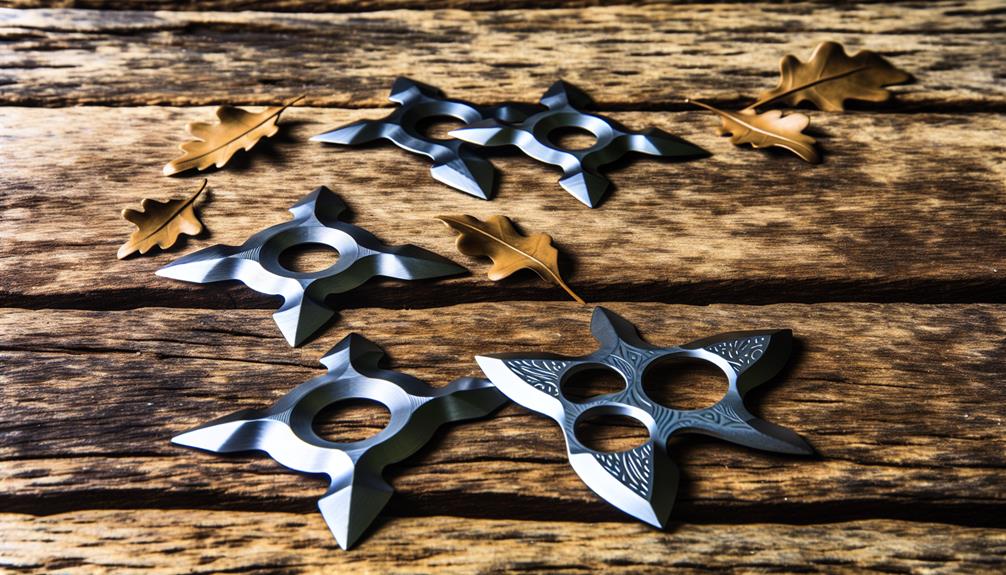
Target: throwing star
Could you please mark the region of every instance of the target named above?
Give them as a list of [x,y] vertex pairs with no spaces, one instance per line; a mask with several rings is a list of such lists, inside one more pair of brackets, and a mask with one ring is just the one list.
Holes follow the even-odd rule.
[[[338,220],[347,207],[328,187],[320,186],[289,209],[294,215],[293,220],[259,231],[240,246],[216,245],[185,256],[158,270],[156,275],[190,282],[205,283],[237,279],[257,292],[283,296],[284,302],[273,318],[291,346],[298,346],[325,324],[336,312],[325,303],[327,296],[346,292],[377,276],[409,280],[432,278],[459,274],[468,270],[440,256],[412,245],[389,247],[365,230]],[[339,260],[327,268],[312,272],[297,272],[283,267],[278,258],[288,248],[305,244],[324,244],[339,252]]]
[[[515,145],[529,156],[542,162],[561,167],[564,176],[559,183],[568,192],[589,207],[597,207],[611,183],[598,172],[602,166],[615,162],[629,152],[635,152],[664,157],[696,157],[708,154],[700,148],[654,127],[643,132],[633,132],[609,118],[585,113],[577,109],[590,106],[590,98],[580,90],[562,81],[557,81],[540,100],[547,109],[530,116],[519,123],[509,125],[490,118],[450,132],[450,135],[464,141],[485,146]],[[591,133],[597,141],[585,149],[568,149],[557,145],[549,139],[551,133],[564,128],[577,128]]]
[[[475,357],[480,366],[500,391],[518,404],[554,419],[562,428],[571,465],[583,481],[600,497],[632,516],[657,527],[665,526],[673,505],[678,479],[678,470],[667,454],[667,441],[674,432],[697,432],[754,448],[790,454],[812,454],[812,448],[795,433],[750,415],[743,403],[743,394],[773,377],[785,364],[791,349],[791,333],[788,329],[726,333],[676,347],[662,348],[649,345],[640,338],[634,326],[611,311],[597,307],[590,327],[601,348],[592,354],[576,358],[547,354],[503,354]],[[711,407],[695,410],[678,410],[663,406],[648,397],[643,387],[643,375],[653,363],[666,358],[690,358],[712,363],[725,374],[729,385],[725,396]],[[650,437],[642,446],[622,452],[598,452],[583,445],[574,431],[578,420],[597,415],[620,415],[635,419],[648,429]],[[572,401],[563,394],[563,383],[577,371],[599,367],[615,371],[626,382],[624,390],[579,401]]]
[[[461,378],[442,388],[434,388],[422,381],[402,373],[378,368],[385,353],[380,347],[359,335],[350,334],[321,359],[327,373],[301,384],[266,409],[239,411],[174,437],[172,443],[218,453],[258,450],[265,452],[282,465],[300,472],[327,475],[330,479],[329,489],[319,501],[320,511],[339,545],[345,550],[355,543],[390,499],[394,489],[381,477],[385,467],[408,457],[428,442],[438,427],[445,423],[486,416],[508,401],[485,379]],[[382,403],[391,413],[390,421],[382,431],[367,439],[350,443],[335,443],[319,437],[312,428],[312,421],[326,406],[348,399],[366,399]]]
[[405,150],[426,156],[435,161],[430,173],[436,180],[481,199],[490,199],[494,188],[495,168],[462,141],[435,139],[422,132],[424,122],[435,118],[450,117],[468,124],[492,118],[507,122],[516,121],[525,117],[538,107],[509,104],[493,107],[481,107],[460,100],[448,99],[436,88],[402,77],[394,82],[389,99],[401,106],[386,117],[378,120],[362,120],[313,137],[311,141],[348,145],[364,144],[379,139],[387,139]]

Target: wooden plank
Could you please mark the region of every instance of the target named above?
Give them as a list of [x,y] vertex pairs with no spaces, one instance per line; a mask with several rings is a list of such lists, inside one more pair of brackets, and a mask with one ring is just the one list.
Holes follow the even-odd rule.
[[[209,117],[210,109],[0,108],[0,307],[0,323],[0,571],[37,572],[667,572],[1001,572],[1006,562],[1006,493],[1002,485],[1006,440],[1002,419],[1003,305],[842,304],[704,307],[616,303],[655,342],[675,343],[727,329],[788,325],[802,338],[795,360],[781,381],[753,398],[758,414],[804,433],[822,453],[817,459],[779,457],[700,439],[674,443],[684,477],[670,534],[640,526],[591,495],[568,467],[555,426],[512,405],[490,420],[451,427],[414,458],[388,471],[397,494],[375,533],[351,554],[337,550],[315,509],[323,485],[253,455],[223,458],[170,447],[166,438],[212,416],[268,402],[318,371],[319,355],[349,330],[361,331],[389,349],[393,367],[438,382],[478,373],[469,356],[494,348],[587,352],[587,308],[565,303],[472,304],[417,311],[381,309],[509,299],[563,299],[563,294],[527,277],[495,286],[482,277],[485,266],[452,253],[452,238],[430,219],[440,212],[509,213],[529,230],[551,231],[567,254],[570,282],[590,299],[760,303],[793,300],[1004,301],[1002,214],[1004,101],[1001,5],[947,2],[932,6],[755,5],[759,18],[737,5],[616,7],[546,11],[393,11],[342,15],[47,11],[1,12],[0,105],[258,103],[306,91],[313,105],[357,108],[291,110],[288,133],[212,178],[204,215],[212,232],[169,254],[115,263],[111,254],[130,229],[116,214],[142,197],[189,193],[200,180],[159,178],[186,121]],[[718,153],[713,159],[685,164],[636,163],[613,176],[620,189],[602,210],[581,209],[554,184],[558,175],[515,154],[493,156],[506,175],[496,203],[478,203],[429,180],[426,163],[394,149],[340,150],[301,142],[326,127],[387,112],[386,89],[393,75],[419,70],[456,96],[482,101],[534,98],[560,75],[590,88],[604,107],[632,126],[660,125]],[[150,272],[186,250],[242,238],[286,217],[285,207],[319,182],[335,187],[353,207],[355,221],[393,243],[414,242],[472,265],[474,276],[438,283],[383,285],[358,297],[322,337],[300,350],[288,349],[264,310],[185,309],[272,306],[242,287],[204,288],[156,279]],[[828,161],[812,171],[792,158],[735,150],[712,133],[712,118],[683,110],[682,97],[695,94],[729,105],[775,82],[774,62],[786,51],[807,55],[816,41],[831,38],[884,52],[921,77],[886,114],[812,115]],[[373,433],[381,426],[371,412],[353,412],[327,432],[345,435]],[[624,426],[599,430],[608,444],[625,445],[636,436]],[[497,9],[486,0],[435,0],[435,6]],[[269,0],[268,9],[310,9],[312,0]],[[376,0],[352,10],[407,6],[411,0]],[[213,0],[202,8],[244,9],[244,0]],[[714,400],[706,387],[678,401]],[[124,311],[39,310],[48,306]]]
[[50,8],[68,8],[114,10],[236,11],[251,10],[287,12],[355,12],[402,9],[462,9],[469,10],[532,9],[642,3],[641,0],[198,0],[127,0],[123,1],[107,0],[0,0],[0,7],[27,9]]
[[[839,460],[808,461],[757,453],[699,438],[696,444],[675,449],[674,458],[681,468],[682,480],[672,513],[674,521],[708,523],[747,523],[763,521],[813,523],[880,518],[940,522],[979,527],[1003,527],[1002,464],[991,470],[960,465],[938,466],[852,463]],[[385,476],[396,492],[383,514],[390,517],[448,514],[460,517],[595,522],[633,522],[630,518],[592,493],[569,467],[554,427],[508,408],[500,415],[505,421],[469,425],[445,432],[423,455],[390,469]],[[4,489],[0,502],[5,511],[44,514],[106,508],[175,509],[197,506],[219,510],[252,511],[264,508],[304,514],[315,510],[328,485],[322,479],[306,477],[284,470],[271,460],[251,454],[221,459],[212,455],[192,453],[179,448],[164,456],[101,455],[97,457],[47,458],[4,461],[0,474]],[[520,455],[495,452],[489,433],[496,432],[512,443],[507,451],[526,450]],[[431,460],[442,458],[464,458],[460,461]]]
[[562,574],[616,573],[659,573],[760,572],[787,573],[997,573],[1003,568],[1006,542],[1005,530],[973,529],[930,523],[867,521],[820,525],[683,525],[664,533],[636,524],[538,522],[464,519],[449,517],[400,518],[387,521],[349,553],[337,549],[319,515],[264,512],[234,513],[190,510],[168,511],[110,511],[85,511],[47,517],[0,514],[0,528],[6,533],[0,551],[0,566],[19,572],[101,573],[126,571],[132,573],[260,573],[267,572],[324,573],[509,573],[544,572]]
[[606,107],[682,108],[685,97],[699,97],[732,104],[775,85],[779,58],[790,52],[806,58],[820,40],[837,39],[853,49],[869,48],[885,54],[921,80],[902,90],[900,110],[1003,110],[1006,88],[1000,80],[1006,47],[999,41],[1005,25],[995,1],[973,3],[828,5],[733,4],[617,6],[550,10],[456,11],[388,11],[353,14],[276,14],[257,12],[136,12],[53,10],[5,12],[0,23],[0,39],[8,49],[0,57],[0,102],[10,105],[135,104],[185,105],[218,103],[271,103],[278,94],[307,93],[311,105],[359,107],[387,106],[386,95],[394,76],[415,74],[457,97],[482,102],[516,99],[534,101],[559,77],[581,85]]
[[[451,306],[430,311],[352,310],[320,340],[298,350],[288,349],[264,310],[216,311],[149,308],[117,312],[3,310],[0,320],[3,370],[0,446],[4,510],[53,513],[89,507],[182,507],[194,505],[258,510],[265,502],[282,510],[308,511],[324,489],[321,483],[282,471],[269,460],[251,455],[230,460],[169,446],[169,436],[239,408],[262,406],[320,371],[312,367],[324,351],[350,330],[363,333],[387,349],[394,367],[440,385],[463,375],[479,375],[471,356],[492,351],[546,350],[580,355],[594,349],[588,332],[589,309],[575,304],[524,303]],[[721,521],[725,512],[734,521],[817,521],[885,517],[1002,526],[1006,497],[1001,480],[1006,456],[1006,430],[1000,410],[1004,392],[996,376],[1003,362],[1006,310],[996,305],[923,306],[896,304],[842,304],[692,307],[657,304],[611,304],[638,325],[653,343],[676,344],[728,330],[791,326],[801,342],[787,375],[754,398],[755,410],[766,419],[799,430],[822,455],[819,460],[768,455],[706,439],[676,442],[673,456],[681,464],[684,481],[675,515],[680,520]],[[560,436],[548,421],[511,405],[497,417],[450,428],[430,448],[388,474],[398,491],[390,514],[443,513],[484,517],[620,521],[625,518],[592,495],[568,468]],[[712,404],[719,396],[721,383],[698,379],[704,386],[675,400]],[[345,426],[377,432],[372,420],[349,418]],[[614,427],[609,434],[626,441],[634,437],[631,429]]]
[[641,158],[610,174],[616,187],[600,209],[586,209],[557,185],[558,172],[516,153],[491,155],[502,176],[496,200],[485,203],[432,180],[428,161],[389,144],[360,149],[306,142],[311,135],[360,117],[381,117],[382,110],[292,109],[286,117],[287,131],[218,172],[209,172],[210,192],[200,209],[210,235],[185,241],[169,253],[117,261],[114,252],[134,228],[118,216],[123,207],[137,207],[141,198],[179,197],[197,189],[202,173],[186,178],[162,178],[161,166],[176,155],[186,121],[212,118],[212,108],[76,108],[62,109],[0,108],[0,237],[6,246],[0,253],[0,305],[19,307],[253,306],[269,307],[277,304],[237,284],[201,286],[156,277],[152,273],[182,253],[217,243],[239,244],[255,231],[289,219],[288,206],[319,184],[329,185],[351,206],[352,220],[392,244],[412,243],[450,257],[472,269],[472,275],[440,282],[389,282],[373,289],[359,289],[339,306],[425,306],[491,299],[567,299],[567,295],[527,272],[497,284],[487,280],[485,262],[456,253],[453,234],[433,218],[442,213],[507,214],[527,230],[550,232],[567,258],[563,263],[570,284],[589,300],[644,300],[694,303],[847,300],[947,301],[1002,301],[1006,289],[1001,262],[1006,259],[1004,150],[998,143],[1006,125],[1006,116],[997,114],[937,115],[814,114],[827,160],[822,166],[810,166],[793,157],[734,147],[715,133],[716,120],[706,113],[612,113],[614,117],[637,129],[654,125],[680,135],[714,153],[711,158],[682,163]]

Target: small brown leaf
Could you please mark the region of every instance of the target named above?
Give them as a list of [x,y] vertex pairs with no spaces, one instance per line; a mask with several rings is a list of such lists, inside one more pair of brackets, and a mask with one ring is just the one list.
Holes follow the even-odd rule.
[[731,135],[731,142],[736,145],[750,143],[754,148],[780,147],[790,150],[809,163],[820,163],[820,157],[814,146],[815,139],[802,133],[809,124],[810,118],[800,113],[790,113],[784,116],[780,110],[772,110],[759,114],[751,110],[736,112],[723,111],[702,102],[690,101],[697,105],[713,112],[722,118],[721,135]]
[[488,273],[488,277],[495,282],[504,279],[520,269],[531,269],[542,278],[553,282],[567,292],[573,299],[582,304],[586,303],[571,290],[561,278],[558,267],[558,250],[551,244],[552,238],[544,233],[536,233],[526,236],[519,233],[514,227],[510,219],[504,216],[493,216],[484,222],[468,215],[444,215],[437,218],[460,234],[456,242],[457,249],[463,254],[471,256],[487,256],[494,262]]
[[220,122],[216,124],[197,122],[188,124],[187,131],[197,139],[185,142],[179,146],[185,153],[164,166],[163,173],[167,177],[193,168],[201,171],[214,165],[221,169],[239,149],[251,150],[261,138],[274,136],[279,130],[277,123],[280,115],[284,110],[304,97],[300,96],[286,104],[268,108],[260,113],[251,113],[239,108],[223,106],[217,108],[216,114]]
[[844,111],[844,101],[848,99],[863,100],[873,102],[886,102],[892,94],[882,86],[906,83],[913,78],[910,74],[897,68],[875,52],[864,50],[851,57],[847,55],[842,45],[831,41],[819,44],[806,64],[792,55],[786,55],[780,62],[781,78],[777,87],[762,93],[748,109],[755,109],[780,100],[793,107],[806,100],[826,111]]
[[138,229],[133,232],[127,242],[119,248],[117,256],[120,260],[137,251],[144,255],[156,245],[163,249],[172,247],[180,234],[196,235],[202,231],[203,227],[194,210],[194,202],[207,186],[205,178],[200,189],[187,199],[177,199],[164,202],[143,198],[140,211],[125,208],[122,212],[122,218],[136,225]]

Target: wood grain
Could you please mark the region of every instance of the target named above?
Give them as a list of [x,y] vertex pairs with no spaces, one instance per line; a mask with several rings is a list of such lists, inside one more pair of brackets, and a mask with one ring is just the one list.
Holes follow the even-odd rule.
[[463,519],[451,517],[403,518],[389,520],[351,552],[342,552],[331,539],[319,515],[269,512],[155,511],[85,511],[47,517],[0,514],[0,528],[5,534],[5,546],[0,548],[0,566],[19,572],[101,573],[116,572],[145,573],[334,573],[429,573],[444,574],[545,572],[558,574],[627,573],[739,573],[764,572],[839,573],[996,573],[1001,566],[999,559],[1006,553],[1006,531],[972,529],[929,523],[866,521],[821,525],[689,525],[663,533],[638,524],[581,523]]
[[682,109],[685,97],[701,97],[727,106],[775,85],[780,57],[791,52],[806,58],[817,43],[831,38],[855,49],[868,48],[886,55],[918,78],[918,84],[899,89],[901,111],[1001,111],[1006,103],[1006,88],[1001,81],[1006,53],[1000,38],[1005,27],[995,1],[970,3],[966,9],[956,2],[929,4],[796,5],[748,4],[611,6],[556,10],[444,11],[387,11],[352,14],[275,14],[260,12],[135,12],[52,10],[7,12],[0,24],[0,39],[8,49],[0,56],[0,102],[10,105],[137,104],[184,105],[221,103],[273,103],[277,97],[307,93],[311,105],[358,107],[386,106],[387,90],[395,76],[410,75],[437,85],[454,96],[484,103],[513,99],[534,101],[559,77],[583,86],[606,108]]
[[[264,405],[319,372],[315,361],[343,335],[356,330],[386,347],[394,367],[442,386],[455,377],[479,374],[471,356],[494,351],[552,351],[579,355],[595,348],[588,332],[589,309],[576,304],[509,303],[450,306],[429,311],[353,310],[319,340],[302,349],[290,350],[263,310],[217,311],[148,308],[117,312],[5,310],[1,317],[4,376],[0,443],[4,509],[40,514],[96,507],[208,507],[255,511],[265,502],[282,510],[307,511],[323,490],[322,483],[284,472],[270,461],[253,455],[224,459],[170,446],[170,436],[233,410]],[[792,326],[802,344],[785,377],[753,398],[760,416],[800,431],[821,454],[818,460],[770,455],[703,439],[677,442],[674,451],[686,479],[674,517],[683,521],[814,521],[893,517],[1001,527],[1006,498],[1001,479],[1006,462],[1006,428],[1001,414],[985,406],[1001,404],[1004,392],[996,377],[1004,354],[1004,309],[994,305],[925,306],[886,304],[840,304],[701,307],[617,303],[610,306],[635,321],[650,342],[672,345],[729,330]],[[619,521],[625,518],[595,498],[568,468],[561,439],[551,422],[511,406],[492,419],[447,429],[432,447],[388,474],[398,492],[389,514],[451,514],[481,517]],[[691,399],[714,403],[721,382],[695,391]],[[350,419],[343,425],[377,431],[370,419]],[[613,426],[608,432],[628,440],[632,430]]]
[[[311,135],[362,117],[380,117],[385,112],[294,108],[284,114],[284,131],[224,169],[183,178],[163,178],[159,170],[185,138],[184,123],[212,117],[212,109],[79,107],[67,109],[0,108],[0,139],[17,144],[0,146],[0,237],[7,247],[0,252],[0,304],[8,306],[117,308],[150,305],[217,307],[276,307],[275,303],[237,284],[201,286],[155,277],[152,272],[184,253],[217,243],[239,244],[258,229],[289,220],[289,206],[319,184],[328,185],[350,205],[353,221],[392,244],[412,243],[449,257],[471,269],[472,275],[440,282],[387,282],[378,288],[358,290],[338,306],[425,306],[491,299],[566,299],[568,295],[525,272],[497,284],[486,279],[487,262],[455,253],[454,235],[434,218],[439,214],[510,215],[519,226],[550,233],[568,259],[559,263],[571,286],[589,301],[622,299],[694,303],[851,300],[898,301],[1002,301],[1006,290],[1002,261],[1006,260],[1004,149],[997,143],[1006,127],[1006,116],[995,114],[949,115],[813,114],[827,161],[812,168],[792,157],[735,147],[714,132],[718,119],[706,113],[611,113],[613,117],[637,129],[656,125],[714,152],[711,158],[681,163],[640,158],[610,173],[616,187],[600,209],[587,210],[558,186],[559,173],[518,153],[490,155],[503,177],[495,201],[485,203],[432,180],[427,160],[388,144],[362,148],[332,146],[306,141]],[[211,183],[198,209],[210,234],[186,241],[170,252],[116,262],[116,248],[133,229],[118,213],[145,197],[164,199],[192,194],[206,173]],[[53,141],[60,142],[58,155],[50,153]]]
[[[0,571],[24,573],[480,573],[513,572],[586,573],[999,573],[1006,569],[1006,434],[1002,367],[1006,361],[1005,153],[1001,141],[1006,125],[1006,17],[996,0],[921,3],[735,2],[652,4],[598,0],[534,3],[523,0],[207,0],[0,0],[0,7],[75,7],[101,10],[0,10],[0,396]],[[489,419],[444,428],[425,449],[385,474],[397,492],[370,535],[350,554],[337,549],[316,508],[325,482],[289,472],[259,454],[221,457],[170,446],[171,435],[241,407],[262,406],[320,371],[317,359],[350,330],[370,337],[389,351],[389,366],[439,384],[478,372],[472,354],[505,350],[589,352],[588,310],[530,274],[493,285],[483,276],[489,264],[454,253],[452,234],[432,219],[442,213],[512,216],[524,229],[547,231],[570,258],[560,263],[574,290],[629,317],[654,344],[673,344],[736,328],[793,327],[799,342],[788,370],[749,400],[758,415],[802,433],[820,452],[814,458],[782,457],[700,437],[677,437],[670,448],[683,474],[670,530],[661,533],[633,521],[593,495],[571,471],[555,424],[511,404]],[[558,173],[511,151],[491,152],[503,180],[492,204],[469,198],[430,179],[427,162],[387,144],[352,150],[307,142],[307,137],[347,122],[388,113],[387,89],[397,75],[410,75],[472,102],[534,101],[560,77],[589,90],[600,109],[633,128],[659,127],[709,149],[710,159],[681,163],[640,159],[610,173],[616,189],[602,208],[588,211],[558,187]],[[351,206],[351,219],[391,244],[414,243],[470,266],[473,275],[441,282],[379,282],[332,304],[343,310],[315,341],[289,349],[269,316],[278,303],[235,284],[198,286],[156,278],[153,271],[181,254],[216,243],[239,243],[255,230],[287,220],[290,204],[321,183],[331,187]],[[787,155],[737,149],[714,133],[718,120],[683,103],[693,96],[730,109],[776,83],[778,59],[787,52],[806,58],[817,43],[828,39],[881,52],[917,77],[892,104],[839,115],[809,111],[826,162],[812,168]],[[118,214],[144,197],[181,197],[197,189],[203,174],[163,179],[159,169],[176,154],[187,122],[211,119],[213,104],[274,104],[304,92],[311,107],[284,112],[282,134],[210,177],[210,191],[198,208],[210,231],[167,253],[117,262],[113,254],[132,228]],[[693,407],[715,402],[723,382],[691,370],[663,386],[663,400]],[[370,409],[315,423],[324,435],[338,439],[377,433],[381,412]],[[640,441],[638,429],[600,424],[591,433],[616,449]]]
[[443,9],[490,10],[524,8],[533,9],[643,3],[637,0],[123,0],[0,0],[0,6],[26,9],[49,8],[70,8],[112,10],[150,10],[235,11],[249,10],[291,12],[354,12],[401,9]]

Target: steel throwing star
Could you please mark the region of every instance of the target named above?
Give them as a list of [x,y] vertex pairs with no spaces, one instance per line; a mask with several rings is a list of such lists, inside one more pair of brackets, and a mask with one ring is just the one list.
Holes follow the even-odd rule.
[[[634,152],[663,157],[697,157],[707,155],[703,149],[653,127],[642,132],[632,132],[615,121],[601,116],[584,113],[578,109],[591,105],[590,98],[580,90],[562,81],[552,85],[540,101],[547,109],[530,116],[519,123],[508,125],[493,119],[484,120],[450,132],[450,135],[464,141],[484,146],[515,145],[529,156],[542,162],[560,167],[564,173],[559,185],[588,207],[596,207],[604,197],[611,182],[598,172],[602,166],[615,162],[629,152]],[[596,140],[591,146],[583,149],[567,149],[557,145],[549,137],[558,129],[575,128],[589,132]]]
[[[632,516],[657,527],[665,526],[673,505],[679,471],[667,455],[666,443],[673,432],[697,432],[754,448],[792,454],[811,454],[813,449],[794,432],[759,419],[748,412],[743,403],[743,394],[773,377],[785,364],[791,349],[790,330],[736,332],[717,335],[677,347],[661,348],[649,345],[640,338],[633,324],[600,306],[594,312],[590,327],[601,348],[592,354],[576,358],[547,354],[503,354],[475,357],[480,366],[500,391],[518,404],[554,419],[562,428],[571,465],[582,480],[600,497]],[[725,396],[712,407],[695,410],[680,410],[664,407],[647,396],[642,385],[644,371],[656,361],[668,358],[690,358],[710,362],[725,373],[729,386]],[[624,415],[640,421],[649,431],[650,440],[636,448],[621,452],[600,452],[585,447],[575,435],[576,423],[587,415]],[[563,383],[580,370],[599,367],[615,370],[627,383],[624,390],[591,398],[581,402],[571,401],[563,394]]]
[[[291,346],[299,346],[336,314],[325,302],[327,296],[346,292],[377,276],[409,280],[432,278],[459,274],[467,270],[447,259],[415,246],[389,247],[365,230],[338,220],[346,206],[328,187],[320,186],[289,209],[294,215],[293,220],[257,232],[240,246],[216,245],[185,256],[158,270],[156,275],[190,282],[205,283],[237,279],[257,292],[283,296],[284,302],[273,318]],[[339,252],[339,260],[327,268],[312,272],[296,272],[280,265],[280,255],[289,248],[305,244],[323,244]]]
[[[381,476],[387,465],[403,460],[425,445],[441,424],[485,416],[508,401],[486,379],[461,378],[442,388],[434,388],[422,381],[402,373],[381,369],[378,364],[384,356],[383,349],[361,336],[351,333],[321,359],[327,373],[301,384],[266,409],[239,411],[174,437],[172,443],[218,453],[262,450],[285,467],[305,473],[324,474],[330,478],[330,488],[319,501],[320,511],[339,545],[345,550],[354,544],[390,499],[393,489]],[[382,403],[392,413],[387,428],[367,439],[350,443],[336,443],[321,438],[313,431],[312,422],[317,414],[329,405],[348,399],[366,399]]]
[[481,199],[491,199],[495,180],[495,168],[464,142],[457,140],[444,140],[433,138],[422,132],[424,122],[434,118],[447,117],[454,118],[468,124],[492,118],[506,122],[519,121],[539,107],[508,104],[492,107],[481,107],[460,100],[448,99],[436,88],[401,77],[394,82],[389,99],[401,106],[384,119],[359,121],[313,137],[312,141],[349,145],[363,144],[379,139],[387,139],[405,150],[426,156],[435,161],[430,174],[440,182]]

